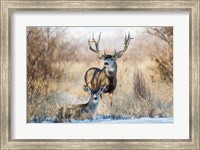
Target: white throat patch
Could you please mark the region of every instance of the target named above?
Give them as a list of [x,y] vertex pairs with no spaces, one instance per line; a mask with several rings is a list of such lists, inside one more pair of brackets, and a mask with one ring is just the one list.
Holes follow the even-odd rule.
[[99,100],[93,100],[94,105],[95,104],[98,104]]
[[114,72],[115,70],[115,68],[111,67],[105,69],[107,70],[105,71],[110,72]]

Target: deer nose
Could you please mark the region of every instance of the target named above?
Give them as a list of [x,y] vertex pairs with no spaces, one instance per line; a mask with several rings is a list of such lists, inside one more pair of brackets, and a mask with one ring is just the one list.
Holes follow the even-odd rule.
[[97,100],[97,97],[94,97],[94,100]]
[[104,65],[108,65],[107,61],[106,63],[105,61]]

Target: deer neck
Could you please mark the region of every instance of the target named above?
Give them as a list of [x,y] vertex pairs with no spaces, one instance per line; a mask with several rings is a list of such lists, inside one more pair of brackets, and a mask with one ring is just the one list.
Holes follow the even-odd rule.
[[99,100],[97,103],[93,103],[92,99],[91,101],[90,99],[87,106],[87,109],[91,111],[93,114],[96,110],[97,106],[99,102]]
[[115,63],[110,67],[104,67],[106,75],[109,77],[116,76],[117,68],[117,64]]

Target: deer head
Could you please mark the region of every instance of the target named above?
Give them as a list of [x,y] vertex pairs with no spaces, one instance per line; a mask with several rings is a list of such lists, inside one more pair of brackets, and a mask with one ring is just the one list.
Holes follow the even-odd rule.
[[98,91],[92,90],[87,86],[85,84],[84,87],[83,87],[86,92],[90,94],[89,102],[96,103],[100,102],[99,101],[99,97],[100,95],[106,87],[107,86],[104,86],[100,87]]
[[[102,54],[99,49],[99,44],[101,36],[101,33],[100,33],[97,40],[95,40],[94,35],[94,33],[92,39],[89,38],[88,43],[90,50],[96,53],[99,59],[105,60],[104,61],[104,67],[109,68],[116,64],[116,60],[122,56],[123,54],[127,49],[130,43],[131,39],[134,39],[130,37],[130,33],[129,32],[127,36],[125,33],[124,47],[123,49],[117,52],[115,49],[115,53],[112,55],[107,55],[105,49],[103,54]],[[92,42],[95,46],[95,47],[94,49],[91,44]]]

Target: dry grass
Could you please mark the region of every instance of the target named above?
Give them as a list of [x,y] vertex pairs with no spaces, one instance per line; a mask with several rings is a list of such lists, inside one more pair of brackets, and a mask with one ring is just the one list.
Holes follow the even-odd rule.
[[[138,66],[133,67],[132,65],[132,68],[128,69],[132,72],[125,72],[124,70],[124,73],[120,79],[118,73],[118,79],[119,83],[115,92],[115,96],[114,96],[112,112],[113,114],[122,115],[127,115],[137,117],[168,117],[173,116],[173,106],[172,87],[172,83],[170,82],[165,82],[161,80],[158,80],[152,83],[151,79],[148,74],[143,74],[141,70],[139,72],[138,70]],[[110,110],[109,103],[105,103],[107,104],[100,104],[97,113],[101,115],[106,114],[106,115],[110,113],[109,110]],[[145,73],[149,73],[147,67]]]
[[[127,115],[137,117],[160,117],[173,116],[172,84],[173,83],[163,81],[159,79],[153,82],[152,81],[149,75],[150,71],[152,75],[151,70],[148,70],[150,61],[143,62],[140,66],[134,66],[131,61],[125,60],[127,61],[122,60],[118,62],[118,75],[117,73],[118,83],[117,88],[116,88],[113,100],[113,107],[111,110],[108,100],[108,95],[106,94],[103,95],[104,103],[100,102],[96,114],[99,115],[108,115],[112,114],[121,115]],[[98,66],[103,65],[97,61],[92,63],[92,64],[80,62],[67,62],[67,61],[60,64],[54,64],[55,66],[58,65],[64,70],[64,77],[61,82],[51,81],[49,83],[48,90],[48,94],[39,98],[33,103],[28,103],[28,118],[31,118],[35,116],[48,116],[55,117],[58,109],[57,105],[61,106],[73,104],[84,103],[86,102],[89,96],[85,93],[83,89],[84,81],[84,75],[86,71],[89,67]],[[135,72],[138,76],[139,80],[143,79],[143,85],[140,85],[139,90],[142,88],[146,88],[146,97],[144,91],[139,95],[143,94],[142,99],[135,92],[134,88],[134,84],[138,86],[135,82],[133,85],[134,80],[134,76]],[[138,68],[141,68],[139,74],[137,74]],[[145,68],[145,63],[147,63]]]

